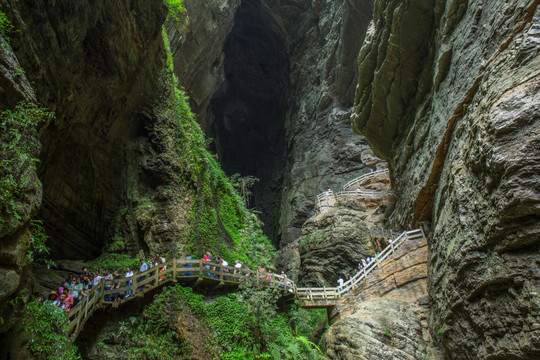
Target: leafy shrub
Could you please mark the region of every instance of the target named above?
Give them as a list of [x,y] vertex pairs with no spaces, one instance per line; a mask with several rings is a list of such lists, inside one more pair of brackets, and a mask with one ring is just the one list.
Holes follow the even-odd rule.
[[177,20],[179,19],[179,16],[184,10],[183,4],[184,0],[164,0],[164,4],[167,6],[168,10],[168,16],[173,18]]
[[27,257],[30,262],[40,261],[48,265],[55,265],[54,261],[47,258],[50,253],[50,248],[47,244],[48,236],[45,231],[42,220],[33,219],[30,223],[30,230],[31,234],[30,243],[27,249]]
[[[320,349],[303,334],[294,335],[294,331],[289,325],[292,321],[291,314],[278,313],[275,304],[281,293],[270,289],[260,290],[253,286],[248,286],[241,292],[221,296],[212,301],[206,301],[202,295],[194,294],[191,288],[178,286],[166,287],[145,310],[142,316],[130,326],[129,322],[123,322],[116,333],[122,329],[121,346],[126,355],[118,358],[129,358],[127,354],[137,353],[143,354],[148,358],[170,359],[183,356],[189,359],[192,352],[190,344],[181,336],[201,336],[201,332],[193,333],[195,329],[206,328],[209,332],[203,340],[207,344],[208,358],[219,349],[219,358],[228,360],[261,359],[324,359]],[[197,317],[200,322],[195,325],[191,320],[187,334],[178,334],[183,330],[178,328],[178,316],[185,317],[191,314]],[[294,312],[295,322],[302,321],[308,324],[310,320],[299,320],[300,317],[311,318],[309,310]],[[157,358],[157,353],[150,352],[149,348],[159,348],[161,352]],[[109,341],[103,341],[104,354],[110,353],[105,344]],[[165,339],[170,342],[168,346],[161,343]],[[304,328],[309,335],[313,329]]]
[[0,40],[4,41],[8,41],[8,37],[7,35],[11,30],[13,27],[11,23],[4,12],[0,11]]
[[59,308],[51,305],[44,305],[39,302],[29,302],[22,322],[23,330],[30,335],[28,349],[36,359],[62,359],[67,360],[80,359],[76,346],[72,345],[71,340],[69,339],[66,326],[67,322],[67,313]]
[[117,271],[121,274],[124,274],[125,269],[129,267],[133,270],[138,269],[139,265],[139,260],[132,258],[126,254],[104,253],[98,257],[86,263],[87,264],[89,271],[101,270],[105,269],[109,269],[110,272]]
[[21,220],[21,216],[18,212],[21,207],[20,200],[23,192],[27,187],[32,185],[30,181],[38,181],[33,175],[38,161],[37,154],[39,144],[36,129],[37,125],[54,117],[54,114],[32,103],[20,103],[12,110],[6,110],[0,114],[0,123],[1,127],[0,138],[0,227],[5,226],[9,219]]

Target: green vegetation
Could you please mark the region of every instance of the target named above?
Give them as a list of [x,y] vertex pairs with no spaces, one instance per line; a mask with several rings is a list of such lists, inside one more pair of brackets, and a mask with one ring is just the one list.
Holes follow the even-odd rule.
[[324,230],[316,230],[314,232],[304,236],[300,239],[299,243],[300,249],[304,252],[308,251],[311,245],[315,245],[319,243],[320,241],[324,240],[325,234]]
[[6,110],[0,114],[0,122],[2,130],[0,134],[0,226],[13,226],[21,217],[19,210],[21,209],[20,200],[25,190],[34,186],[33,182],[38,181],[34,174],[38,160],[37,155],[38,141],[36,128],[38,124],[54,117],[54,114],[32,103],[20,103],[12,110]]
[[54,266],[55,262],[47,258],[50,253],[50,248],[47,244],[48,236],[45,231],[43,227],[43,221],[35,219],[30,221],[30,232],[31,234],[30,243],[27,249],[27,257],[29,262],[33,262],[40,261],[47,265]]
[[[120,359],[140,358],[157,359],[188,359],[203,353],[207,359],[218,358],[233,360],[249,359],[324,359],[319,348],[308,338],[316,324],[325,320],[324,311],[310,312],[306,310],[299,310],[286,314],[277,312],[275,306],[279,294],[272,290],[259,290],[251,285],[242,292],[219,297],[211,302],[205,302],[202,295],[194,294],[191,288],[176,286],[166,288],[144,312],[141,317],[122,323],[101,341],[99,348],[99,356],[106,358],[111,354]],[[188,330],[177,325],[187,322],[191,324]],[[197,341],[205,345],[201,348]]]
[[28,303],[22,323],[22,330],[30,336],[27,348],[33,356],[33,358],[38,360],[45,359],[62,359],[67,360],[80,359],[76,348],[71,342],[67,333],[67,313],[59,308],[37,302]]
[[7,42],[9,40],[7,35],[13,28],[12,24],[11,23],[4,12],[0,11],[0,40],[3,41]]
[[[250,266],[261,265],[267,266],[272,260],[273,247],[270,241],[260,230],[261,222],[245,208],[244,202],[222,170],[212,153],[207,149],[209,142],[205,137],[189,106],[187,96],[179,87],[178,80],[173,72],[172,56],[166,32],[163,28],[164,47],[167,53],[167,64],[170,71],[165,77],[172,94],[171,104],[164,110],[164,117],[175,119],[175,127],[164,127],[160,129],[162,137],[173,139],[181,169],[178,175],[180,183],[192,189],[195,194],[188,218],[189,228],[183,235],[181,243],[186,245],[181,251],[191,254],[199,255],[208,250],[220,255],[230,260],[237,259]],[[246,182],[245,190],[249,188]]]
[[107,269],[111,272],[118,271],[122,276],[125,272],[125,268],[129,267],[134,270],[139,269],[139,260],[132,258],[126,254],[120,254],[105,252],[97,258],[87,262],[88,270],[91,271]]
[[184,0],[164,0],[164,4],[167,6],[168,10],[168,16],[169,16],[177,20],[178,20],[179,16],[184,10],[183,4]]
[[259,179],[253,176],[242,176],[237,173],[229,177],[230,182],[237,190],[239,194],[242,198],[244,202],[245,206],[248,206],[251,198],[253,194],[252,189],[253,186]]

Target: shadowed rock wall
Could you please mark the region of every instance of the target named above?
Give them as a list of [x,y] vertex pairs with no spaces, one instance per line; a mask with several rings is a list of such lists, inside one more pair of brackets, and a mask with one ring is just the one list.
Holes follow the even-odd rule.
[[[56,258],[88,258],[99,254],[106,239],[112,237],[111,225],[120,207],[127,201],[129,184],[125,182],[128,177],[137,178],[140,173],[146,186],[154,186],[160,177],[146,161],[147,169],[136,167],[152,150],[148,142],[148,123],[152,122],[153,91],[158,87],[159,79],[155,76],[163,66],[162,57],[150,55],[162,52],[161,27],[166,12],[161,5],[138,2],[59,2],[53,3],[20,1],[7,8],[12,11],[15,28],[23,30],[13,35],[12,45],[24,69],[34,84],[38,100],[56,113],[56,120],[39,130],[42,144],[41,161],[38,172],[43,185],[43,203],[39,216],[45,220],[47,231],[52,239],[52,256]],[[132,235],[135,249],[143,240]]]
[[398,199],[393,218],[394,224],[411,227],[423,221],[433,230],[430,236],[429,291],[432,301],[429,329],[450,359],[474,358],[485,359],[535,358],[540,354],[538,325],[540,317],[539,291],[540,189],[539,99],[540,79],[539,34],[540,20],[538,1],[417,1],[379,1],[375,3],[374,19],[360,54],[359,80],[353,125],[355,130],[365,135],[377,154],[389,160]]

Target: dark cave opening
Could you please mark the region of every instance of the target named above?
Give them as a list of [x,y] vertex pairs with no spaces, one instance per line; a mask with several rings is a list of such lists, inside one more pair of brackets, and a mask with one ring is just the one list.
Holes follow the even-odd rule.
[[279,243],[279,211],[282,181],[286,155],[285,122],[288,76],[287,44],[284,34],[269,10],[257,1],[243,1],[236,14],[235,24],[225,44],[225,81],[214,95],[210,105],[211,113],[207,128],[209,137],[214,139],[213,146],[227,175],[238,173],[242,176],[254,176],[260,180],[253,186],[253,197],[249,206],[254,207],[261,212],[261,219],[265,224],[265,232],[275,243]]

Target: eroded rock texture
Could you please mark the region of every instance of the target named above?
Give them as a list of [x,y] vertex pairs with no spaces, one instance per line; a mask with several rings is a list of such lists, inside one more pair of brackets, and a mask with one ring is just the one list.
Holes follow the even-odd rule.
[[171,19],[165,24],[170,43],[173,56],[175,72],[190,97],[190,104],[193,112],[199,116],[201,126],[206,126],[208,122],[204,121],[211,98],[225,79],[224,68],[225,55],[223,49],[226,40],[233,26],[234,15],[241,0],[211,0],[207,1],[191,0],[184,0],[185,11],[177,20]]
[[393,222],[406,226],[415,226],[422,221],[428,221],[432,231],[430,244],[429,291],[432,301],[429,329],[444,349],[447,359],[530,359],[540,355],[540,313],[539,292],[540,186],[539,99],[540,79],[540,16],[537,1],[418,1],[380,1],[375,4],[374,22],[370,28],[360,55],[359,85],[353,122],[354,128],[365,135],[377,154],[389,160],[398,197]]
[[[300,237],[302,224],[312,215],[314,196],[323,189],[340,185],[367,170],[366,164],[375,169],[377,161],[366,142],[351,131],[349,121],[357,73],[356,58],[371,15],[371,2],[367,0],[343,1],[325,1],[297,0],[293,1],[253,0],[247,1],[208,2],[186,1],[188,18],[185,25],[177,25],[178,35],[171,36],[175,55],[175,64],[180,78],[188,81],[186,87],[195,109],[200,109],[200,120],[207,134],[214,139],[213,146],[226,172],[255,176],[261,180],[254,185],[253,205],[259,209],[268,235],[283,246]],[[216,51],[215,44],[224,44],[223,50]],[[234,12],[234,25],[229,21]]]
[[294,1],[294,6],[303,7],[304,11],[293,17],[289,6],[277,1],[266,1],[277,14],[280,21],[289,32],[288,41],[291,47],[290,68],[290,89],[285,126],[287,130],[287,159],[281,201],[279,222],[282,246],[297,239],[301,234],[301,226],[313,213],[313,203],[316,195],[330,187],[337,188],[349,180],[369,170],[362,160],[363,152],[370,151],[365,140],[354,135],[350,130],[349,119],[353,93],[356,85],[356,58],[371,15],[371,1],[355,0],[351,1]]
[[336,359],[442,359],[441,355],[434,345],[428,328],[429,298],[427,293],[428,271],[428,254],[427,239],[409,240],[399,246],[390,257],[379,263],[379,267],[368,275],[366,279],[357,285],[350,296],[345,297],[333,311],[335,323],[330,326],[323,339],[323,344],[329,357]]
[[[56,119],[41,129],[42,154],[38,173],[43,185],[43,202],[39,216],[44,219],[49,235],[56,240],[51,243],[54,258],[88,258],[100,254],[105,242],[117,230],[112,227],[122,207],[123,215],[132,214],[137,205],[136,195],[150,197],[154,187],[164,178],[157,161],[156,150],[148,139],[156,116],[152,108],[161,82],[158,75],[163,67],[163,58],[154,54],[164,53],[161,35],[161,25],[165,19],[166,11],[161,4],[134,1],[116,2],[105,1],[72,3],[68,1],[48,2],[7,1],[5,10],[19,31],[13,35],[12,45],[22,66],[34,84],[38,101],[56,112]],[[127,243],[133,253],[144,246],[144,228],[153,225],[127,221],[126,231]]]
[[[387,210],[392,204],[381,192],[381,196],[368,197],[353,194],[346,196],[340,196],[334,206],[323,212],[309,218],[302,227],[302,237],[280,250],[280,256],[278,262],[278,268],[285,270],[289,277],[303,285],[310,286],[335,286],[336,282],[339,277],[346,279],[347,275],[352,276],[360,261],[374,255],[388,245],[388,240],[369,231],[373,228],[383,226],[387,215]],[[387,190],[390,185],[388,173],[382,173],[355,184],[355,188],[375,190]]]
[[[42,196],[42,186],[34,169],[25,166],[18,174],[13,174],[13,180],[22,183],[24,178],[29,179],[21,190],[13,199],[15,204],[13,212],[7,211],[6,204],[1,204],[0,209],[0,317],[2,321],[0,325],[0,334],[14,324],[22,305],[15,302],[13,306],[6,306],[11,297],[17,295],[26,300],[29,296],[31,291],[23,291],[27,288],[31,289],[33,285],[27,259],[27,249],[31,238],[30,221],[37,213],[41,204]],[[0,82],[0,110],[12,109],[19,101],[35,101],[35,94],[25,74],[20,72],[21,67],[17,58],[7,40],[0,37],[1,48],[0,57]],[[30,147],[29,153],[22,153],[21,156],[37,157],[39,150],[39,141],[35,147]],[[37,133],[35,129],[26,130],[29,134],[23,134],[23,142],[26,137],[37,138]],[[6,154],[0,154],[0,160],[11,160],[5,158]],[[1,130],[4,131],[4,123]]]
[[382,299],[374,301],[360,303],[353,314],[331,326],[324,335],[323,344],[327,355],[332,359],[408,359],[440,359],[430,344],[430,338],[427,320],[427,311],[422,308],[413,306],[403,301],[387,299]]

